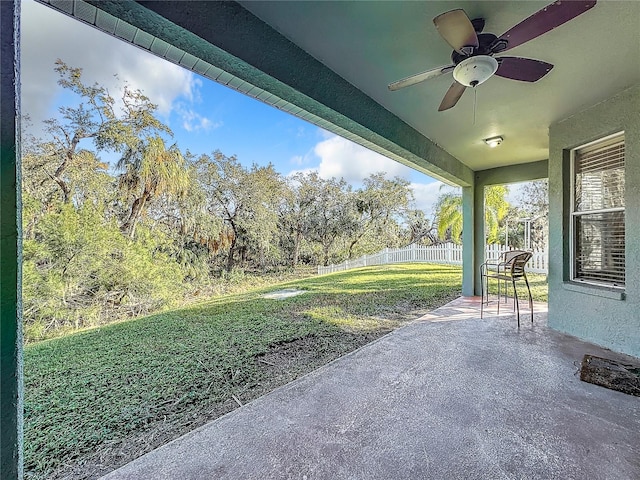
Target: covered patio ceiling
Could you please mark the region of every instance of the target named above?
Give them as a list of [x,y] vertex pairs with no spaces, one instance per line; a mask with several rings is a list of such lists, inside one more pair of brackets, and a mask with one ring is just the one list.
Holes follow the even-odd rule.
[[[477,88],[477,107],[474,124],[473,91],[467,91],[455,107],[442,113],[436,110],[453,79],[451,73],[392,93],[387,84],[410,75],[451,63],[451,47],[440,37],[431,19],[449,10],[463,8],[471,19],[485,18],[484,32],[500,34],[549,4],[551,0],[506,2],[502,1],[356,2],[316,1],[285,2],[273,1],[212,2],[136,1],[73,1],[38,0],[180,65],[300,117],[445,182],[466,186],[473,184],[473,171],[548,159],[548,126],[640,82],[639,2],[601,0],[587,12],[536,39],[511,49],[505,54],[537,59],[556,65],[550,73],[534,84],[494,76]],[[501,147],[489,149],[482,139],[498,135],[505,137]]]
[[[473,93],[469,88],[455,107],[440,113],[438,107],[453,78],[449,74],[394,92],[387,90],[388,83],[432,68],[450,64],[451,47],[441,38],[432,21],[435,16],[452,9],[463,8],[470,19],[482,18],[486,21],[484,31],[499,35],[552,2],[532,1],[332,2],[318,1],[301,2],[240,1],[244,7],[385,108],[474,170],[548,159],[548,126],[598,102],[640,81],[640,1],[599,1],[592,9],[552,31],[504,54],[542,60],[556,66],[551,72],[536,83],[521,82],[494,76],[477,88],[477,106],[475,126],[473,122]],[[498,148],[489,150],[482,140],[496,135],[504,136],[504,143]]]

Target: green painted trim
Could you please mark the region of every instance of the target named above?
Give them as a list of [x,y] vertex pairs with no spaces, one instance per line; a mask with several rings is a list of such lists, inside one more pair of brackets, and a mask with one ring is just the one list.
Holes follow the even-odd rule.
[[548,160],[541,160],[541,161],[519,164],[479,171],[475,174],[477,183],[486,186],[522,182],[548,178]]
[[23,404],[21,306],[20,294],[21,288],[20,192],[19,127],[17,120],[19,112],[19,22],[20,0],[0,1],[0,32],[1,46],[0,69],[0,267],[0,471],[3,480],[21,479],[23,475],[22,458],[22,420]]
[[296,106],[354,134],[366,142],[371,142],[389,155],[424,173],[457,185],[468,186],[473,185],[473,171],[461,162],[380,105],[235,2],[166,2],[100,1],[87,2],[100,9],[215,66]]
[[572,282],[563,282],[562,287],[566,290],[574,292],[617,300],[625,300],[626,296],[624,290],[595,286],[597,285],[580,284]]
[[[562,231],[567,233],[563,235],[562,246],[562,259],[567,259],[567,261],[562,261],[561,277],[562,281],[567,282],[571,280],[571,264],[570,259],[572,255],[572,249],[570,232],[571,230],[571,214],[572,206],[571,201],[572,193],[571,170],[571,150],[564,148],[561,154],[561,163],[560,167],[562,174],[562,179],[561,187],[562,191],[560,207],[562,213],[562,217],[561,225]],[[551,238],[551,213],[552,209],[551,200],[551,191],[549,191],[549,203],[550,207],[549,216],[549,242]],[[551,264],[551,247],[549,250],[549,268],[552,269]],[[551,188],[553,182],[549,182]]]

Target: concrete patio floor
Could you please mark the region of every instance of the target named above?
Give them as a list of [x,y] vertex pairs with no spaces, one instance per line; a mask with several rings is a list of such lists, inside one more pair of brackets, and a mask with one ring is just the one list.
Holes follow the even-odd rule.
[[479,299],[460,299],[226,415],[122,467],[103,478],[108,480],[125,479],[506,479],[640,479],[640,399],[580,381],[576,373],[584,353],[623,359],[625,357],[546,328],[545,304],[535,304],[535,324],[531,324],[527,308],[521,312],[521,327],[518,331],[512,311],[479,320]]

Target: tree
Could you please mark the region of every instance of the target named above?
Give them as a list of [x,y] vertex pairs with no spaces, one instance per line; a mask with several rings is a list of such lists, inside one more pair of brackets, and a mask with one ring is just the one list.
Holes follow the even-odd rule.
[[217,253],[228,246],[230,240],[223,235],[222,220],[214,211],[210,209],[203,183],[193,156],[187,151],[184,158],[187,162],[188,188],[179,196],[162,195],[149,207],[149,215],[156,220],[154,227],[162,229],[172,241],[168,246],[171,257],[175,259],[185,271],[188,279],[193,280],[206,280],[209,275],[210,262]]
[[245,233],[247,254],[255,253],[260,267],[263,271],[268,263],[273,264],[279,261],[278,238],[280,233],[278,228],[279,224],[278,207],[286,187],[284,181],[271,163],[263,168],[254,164],[249,171],[248,182],[252,187],[251,203],[244,221],[243,229]]
[[106,150],[122,152],[128,149],[135,149],[141,138],[162,133],[170,133],[169,128],[153,116],[157,107],[138,90],[132,90],[125,84],[120,99],[121,110],[116,109],[116,101],[103,86],[96,84],[89,86],[82,82],[82,69],[71,67],[57,59],[55,69],[59,76],[58,84],[76,94],[82,101],[76,106],[66,106],[59,109],[59,118],[53,118],[45,121],[46,130],[51,139],[46,145],[47,154],[51,160],[47,165],[47,177],[55,182],[60,191],[61,199],[65,204],[71,202],[71,190],[66,171],[80,161],[76,156],[82,141],[91,140],[98,151]]
[[405,244],[422,243],[428,245],[433,244],[437,242],[437,232],[431,222],[426,217],[424,211],[420,210],[408,210],[406,217],[406,229],[408,235]]
[[235,156],[228,157],[217,150],[212,156],[202,155],[197,162],[198,172],[208,199],[211,212],[220,217],[227,230],[226,236],[229,240],[226,270],[230,272],[234,266],[238,255],[244,260],[251,249],[256,254],[261,267],[265,267],[268,249],[273,243],[278,231],[278,206],[284,186],[283,180],[271,164],[265,167],[254,165],[249,169],[241,165]]
[[520,207],[530,215],[534,216],[541,215],[547,215],[549,206],[548,199],[548,180],[546,179],[539,180],[528,182],[522,184],[519,191],[518,200]]
[[311,226],[311,217],[317,192],[314,186],[320,180],[316,172],[306,174],[298,172],[286,180],[287,188],[283,190],[283,197],[280,203],[279,218],[281,230],[285,234],[280,237],[280,245],[290,251],[289,257],[291,267],[295,269],[298,264],[302,242],[308,236]]
[[119,179],[119,185],[131,203],[121,228],[122,232],[133,239],[136,225],[149,203],[157,196],[167,194],[180,196],[184,194],[189,186],[190,177],[187,170],[185,160],[175,143],[168,150],[160,137],[153,137],[147,140],[140,140],[135,147],[129,148],[118,163],[117,168],[124,170]]
[[[437,226],[438,235],[440,239],[452,241],[459,244],[461,240],[463,222],[462,209],[462,197],[460,193],[448,192],[440,195],[435,206],[436,216],[435,222]],[[504,185],[494,185],[485,188],[485,233],[488,243],[495,243],[499,237],[499,230],[501,222],[509,210],[509,205],[505,197],[508,192],[508,187]]]
[[530,230],[531,247],[536,249],[543,250],[546,246],[546,239],[548,236],[548,214],[549,210],[548,197],[548,179],[543,179],[525,183],[520,187],[520,191],[518,197],[518,201],[521,209],[526,217],[531,219]]
[[456,243],[460,243],[463,222],[462,213],[462,198],[460,194],[452,192],[448,192],[440,195],[434,207],[435,211],[435,221],[437,228],[438,238],[445,241],[449,240]]
[[23,292],[25,329],[29,340],[46,337],[49,331],[61,328],[79,328],[108,322],[115,318],[146,313],[178,300],[183,289],[183,275],[175,262],[161,251],[162,233],[145,231],[137,241],[130,241],[122,235],[116,221],[105,221],[101,207],[86,202],[80,209],[69,203],[61,203],[59,207],[43,216],[35,227],[33,238],[25,239]]
[[312,173],[309,178],[309,187],[313,189],[315,200],[311,207],[309,214],[309,222],[308,239],[320,246],[322,253],[322,262],[325,266],[329,264],[330,255],[339,238],[345,236],[345,233],[354,229],[353,203],[349,201],[351,193],[351,186],[343,179],[338,180],[334,178],[327,180],[320,178],[317,173]]
[[[372,174],[363,180],[363,188],[355,192],[352,197],[355,204],[352,210],[354,217],[350,224],[352,228],[349,233],[347,257],[353,259],[355,246],[367,235],[375,234],[379,238],[385,235],[387,227],[397,227],[396,220],[405,214],[413,198],[413,194],[409,187],[410,182],[399,177],[389,180],[385,178],[385,172]],[[397,238],[397,232],[395,228],[393,234]]]
[[507,185],[494,185],[485,188],[485,234],[488,243],[497,243],[498,241],[500,227],[502,221],[508,213],[510,206],[506,199],[509,190]]

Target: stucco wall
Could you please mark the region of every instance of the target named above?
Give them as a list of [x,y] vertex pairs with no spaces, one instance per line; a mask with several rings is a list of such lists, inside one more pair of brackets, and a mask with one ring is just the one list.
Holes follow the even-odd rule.
[[[640,357],[640,84],[551,126],[550,130],[549,187],[549,326],[617,351]],[[570,167],[569,150],[602,137],[620,131],[625,131],[626,154],[625,159],[626,174],[625,197],[626,287],[624,293],[599,288],[573,284],[569,280],[570,242],[569,234],[570,222]]]

